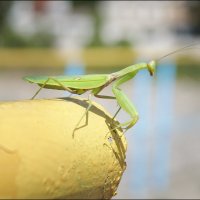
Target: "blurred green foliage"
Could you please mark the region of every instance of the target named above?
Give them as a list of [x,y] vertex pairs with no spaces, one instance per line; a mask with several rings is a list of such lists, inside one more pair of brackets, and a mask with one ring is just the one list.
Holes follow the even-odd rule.
[[[10,9],[14,1],[0,1],[0,47],[53,47],[55,39],[54,36],[47,32],[38,32],[32,35],[23,35],[15,32],[12,28],[8,26],[7,19]],[[101,2],[97,0],[91,1],[71,1],[73,10],[73,12],[84,12],[91,15],[94,21],[94,32],[93,36],[90,41],[86,46],[87,47],[133,47],[133,45],[127,40],[125,38],[117,42],[110,45],[105,44],[102,39],[100,34],[103,21],[102,15],[103,14],[99,13],[98,7]],[[194,59],[188,58],[182,58],[177,59],[178,71],[178,76],[181,77],[185,76],[200,80],[200,65],[199,61],[195,61]],[[186,1],[188,14],[189,14],[191,35],[196,35],[200,34],[200,1]]]
[[49,33],[42,32],[38,32],[35,34],[27,36],[17,33],[13,30],[12,31],[12,27],[9,27],[7,21],[7,16],[10,9],[14,1],[0,1],[0,47],[49,47],[53,46],[54,40],[54,36]]
[[186,64],[178,65],[177,70],[177,77],[180,78],[188,78],[198,81],[200,81],[200,63],[195,63],[197,64],[188,65]]
[[195,80],[200,81],[200,60],[196,58],[197,59],[192,58],[188,56],[180,56],[176,59],[177,69],[177,74],[178,78],[182,78],[186,77]]
[[90,10],[92,12],[96,11],[94,10],[97,5],[98,1],[97,0],[89,1],[80,1],[75,0],[71,1],[71,2],[74,10],[86,8]]
[[105,45],[102,40],[99,33],[101,28],[102,20],[98,12],[98,9],[97,9],[99,1],[94,0],[92,1],[71,1],[73,8],[74,12],[81,12],[79,11],[90,13],[90,16],[91,14],[94,21],[94,32],[93,37],[92,37],[90,42],[85,46],[89,47],[104,46],[106,46]]
[[0,35],[0,46],[3,47],[49,47],[53,46],[54,37],[48,33],[40,32],[38,32],[35,34],[27,36],[22,35],[15,32],[11,29],[9,28],[5,28],[3,32]]
[[0,1],[0,35],[3,30],[4,32],[4,27],[6,27],[6,21],[8,12],[12,5],[13,1]]
[[186,1],[187,8],[189,16],[189,21],[190,31],[191,29],[190,34],[195,35],[200,35],[200,1]]
[[125,47],[129,47],[133,46],[128,40],[124,39],[111,45],[108,45],[103,42],[101,37],[100,35],[102,24],[102,20],[103,22],[102,16],[99,12],[98,9],[98,5],[100,1],[94,0],[92,1],[71,1],[74,11],[75,12],[79,12],[81,11],[86,12],[91,14],[94,21],[94,32],[93,37],[92,37],[90,42],[85,46],[88,47]]

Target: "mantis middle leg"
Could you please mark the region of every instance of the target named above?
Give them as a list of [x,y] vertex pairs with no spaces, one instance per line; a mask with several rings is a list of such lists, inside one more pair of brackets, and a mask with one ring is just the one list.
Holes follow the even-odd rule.
[[[91,97],[93,95],[98,98],[111,99],[116,99],[116,98],[112,96],[100,95],[99,94],[103,88],[95,88],[93,91],[92,89],[92,93],[90,93],[88,98],[89,104],[84,113],[78,122],[75,127],[76,130],[77,128],[84,117],[84,115],[85,117],[91,107],[92,106]],[[116,114],[120,111],[118,110],[115,115],[116,117]]]
[[103,90],[105,86],[101,87],[99,87],[92,90],[93,95],[98,98],[109,99],[116,99],[116,97],[104,95],[100,95],[99,93]]
[[91,99],[91,95],[93,94],[90,93],[88,98],[89,104],[84,113],[76,125],[73,132],[73,139],[74,137],[74,133],[77,128],[84,117],[85,116],[86,116],[88,112],[92,105]]
[[77,128],[83,118],[87,113],[91,107],[92,106],[91,97],[93,95],[98,98],[111,99],[117,99],[115,97],[103,95],[99,95],[100,91],[104,88],[96,88],[92,90],[92,93],[90,93],[88,98],[89,104],[86,110],[79,121],[76,125],[75,130]]
[[[100,88],[98,88],[94,90],[93,91],[94,96],[98,98],[109,99],[116,99],[116,97],[104,95],[99,95],[99,94],[102,90],[104,87]],[[113,117],[112,119],[114,119],[117,115],[121,109],[121,106],[116,112]]]

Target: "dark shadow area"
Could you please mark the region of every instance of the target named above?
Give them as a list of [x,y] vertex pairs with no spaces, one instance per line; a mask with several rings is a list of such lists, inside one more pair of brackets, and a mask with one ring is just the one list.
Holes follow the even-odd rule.
[[[106,139],[109,141],[110,145],[104,144],[105,145],[112,149],[112,151],[119,163],[122,169],[123,169],[125,157],[126,157],[125,152],[126,154],[126,150],[124,146],[121,137],[124,135],[120,136],[116,129],[119,129],[121,133],[122,132],[123,132],[120,126],[119,128],[119,122],[115,121],[101,110],[94,105],[92,105],[89,111],[92,112],[104,118],[105,120],[106,125],[107,125],[112,137],[112,138],[106,136]],[[88,100],[83,100],[67,97],[63,97],[65,98],[57,98],[63,100],[70,101],[79,105],[87,109],[87,108],[89,104],[87,101]],[[89,112],[86,115],[86,123],[82,126],[75,129],[76,130],[77,130],[84,127],[88,125],[88,116]],[[117,145],[118,152],[115,151],[112,147],[111,143],[115,143],[116,147]]]
[[[86,101],[88,100],[82,100],[69,97],[65,97],[61,98],[57,98],[60,99],[68,101],[75,103],[85,108],[86,110],[89,105],[90,104]],[[89,111],[94,113],[100,116],[106,118],[104,119],[108,119],[110,118],[109,116],[104,113],[106,112],[104,112],[98,108],[94,105],[92,105]]]
[[[102,185],[96,188],[86,189],[81,190],[81,192],[79,193],[70,194],[66,196],[60,197],[56,197],[56,199],[109,199],[104,197],[105,194],[103,192],[104,185],[102,183]],[[100,194],[100,191],[102,191],[101,196],[99,196],[98,197],[97,192],[98,190]],[[112,194],[110,194],[110,198],[112,198]]]
[[[118,127],[117,129],[120,129],[120,131],[122,131],[121,128],[117,126],[119,126],[119,122],[115,121],[111,119],[110,119],[105,123],[107,124],[110,131],[112,137],[111,138],[109,137],[106,139],[109,141],[110,145],[109,149],[110,148],[111,148],[113,153],[118,161],[119,161],[119,163],[122,169],[123,169],[124,163],[124,161],[126,157],[125,152],[126,154],[126,150],[124,146],[121,138],[124,135],[120,136],[116,130],[115,128],[113,131],[113,128]],[[113,149],[111,144],[113,144],[111,143],[115,142],[115,144],[117,147],[118,152],[117,152]],[[105,144],[106,146],[108,145],[106,144]]]

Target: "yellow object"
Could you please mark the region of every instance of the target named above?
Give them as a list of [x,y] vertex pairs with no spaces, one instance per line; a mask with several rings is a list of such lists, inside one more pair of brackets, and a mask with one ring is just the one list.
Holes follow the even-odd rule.
[[75,50],[66,50],[39,48],[32,49],[30,48],[0,48],[0,68],[41,68],[64,68],[68,62],[69,63],[71,58],[71,54],[78,56],[79,58],[75,57],[75,60],[80,59],[88,69],[100,68],[105,67],[105,68],[112,67],[122,67],[127,66],[133,64],[133,59],[136,58],[137,54],[133,49],[125,47],[116,47],[114,48],[90,48],[77,51]]
[[74,133],[74,139],[72,135],[74,128],[84,112],[88,104],[86,100],[70,98],[64,99],[36,100],[29,100],[14,102],[1,102],[0,107],[0,198],[9,198],[13,199],[20,198],[46,198],[50,199],[67,198],[86,199],[90,198],[95,199],[110,199],[115,193],[126,166],[125,160],[126,144],[126,139],[120,130],[109,132],[110,128],[113,128],[111,117],[104,109],[103,107],[93,102],[93,105],[87,116],[82,121],[79,127]]

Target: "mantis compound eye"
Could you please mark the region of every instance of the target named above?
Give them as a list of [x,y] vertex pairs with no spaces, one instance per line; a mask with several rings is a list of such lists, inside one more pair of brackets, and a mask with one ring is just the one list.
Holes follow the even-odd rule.
[[151,61],[147,64],[148,70],[149,71],[151,76],[153,76],[153,75],[155,72],[156,66],[156,62],[153,60]]

